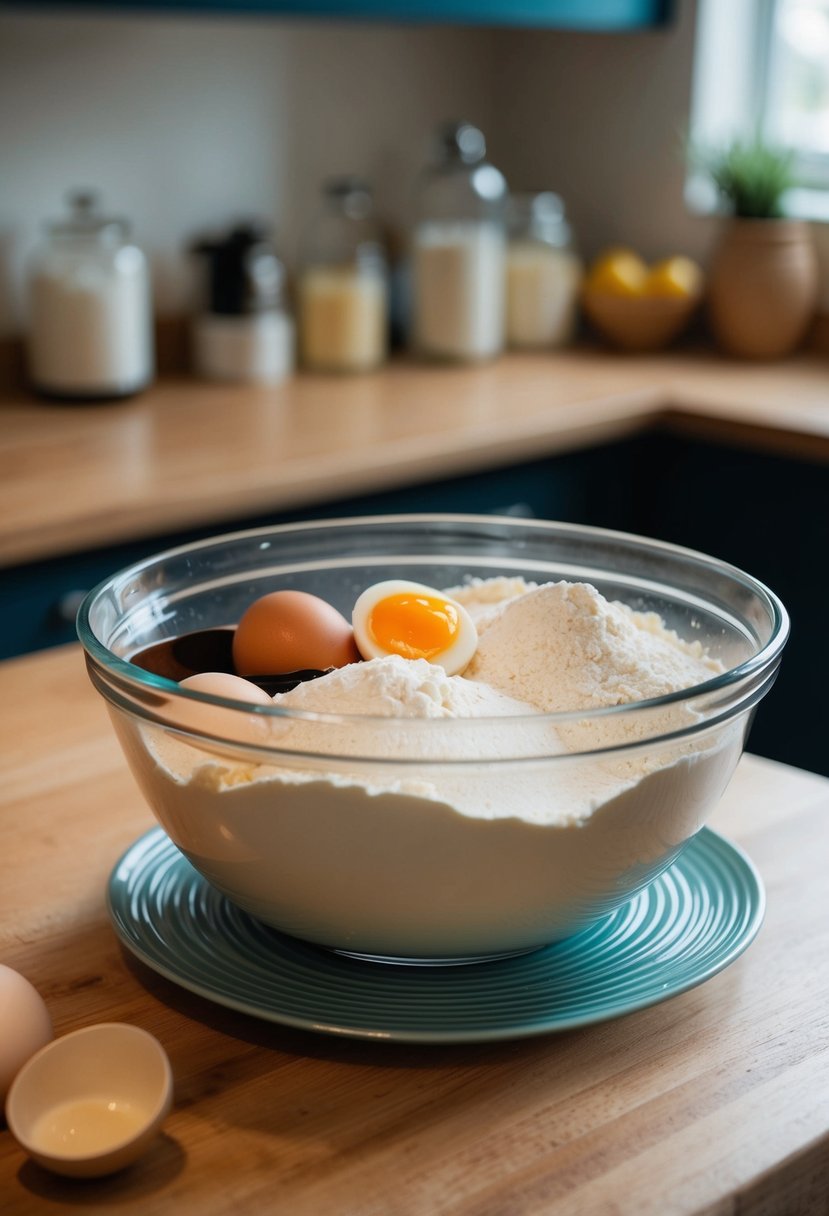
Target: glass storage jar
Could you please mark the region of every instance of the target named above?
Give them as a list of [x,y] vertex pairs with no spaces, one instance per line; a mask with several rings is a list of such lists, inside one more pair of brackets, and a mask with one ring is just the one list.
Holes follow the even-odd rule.
[[417,214],[412,243],[412,344],[422,356],[458,361],[471,361],[496,356],[504,347],[504,211],[507,189],[503,175],[485,159],[486,145],[482,132],[469,123],[444,125],[437,133],[435,159],[420,181],[416,206]]
[[48,239],[33,255],[29,272],[29,305],[28,356],[30,377],[34,387],[46,395],[82,400],[124,397],[142,390],[153,376],[152,302],[148,264],[144,253],[130,239],[127,221],[105,216],[98,210],[96,195],[85,191],[70,195],[70,217],[50,225]]
[[578,308],[578,295],[583,272],[581,262],[574,249],[571,230],[566,218],[564,205],[557,193],[545,193],[511,195],[508,206],[507,284],[506,325],[508,346],[519,349],[556,348],[568,344],[574,336]]
[[374,369],[386,359],[388,348],[388,298],[387,265],[381,229],[375,218],[371,190],[366,183],[352,176],[330,180],[323,188],[323,209],[312,232],[298,283],[300,352],[303,365],[312,370],[335,372],[359,372]]

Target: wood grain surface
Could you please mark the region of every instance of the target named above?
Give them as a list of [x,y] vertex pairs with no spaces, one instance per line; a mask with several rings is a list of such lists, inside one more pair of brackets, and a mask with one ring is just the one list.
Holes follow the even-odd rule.
[[0,792],[0,960],[25,974],[44,995],[58,1035],[102,1019],[132,1021],[158,1036],[172,1058],[177,1100],[162,1137],[145,1158],[123,1174],[93,1183],[59,1180],[27,1161],[7,1130],[0,1129],[0,1211],[5,1216],[68,1212],[232,1216],[285,1213],[295,1216],[626,1216],[721,1215],[793,1216],[829,1211],[829,780],[746,756],[711,824],[747,849],[768,887],[768,913],[758,938],[740,959],[706,984],[657,1006],[589,1028],[510,1043],[439,1047],[360,1043],[285,1029],[217,1007],[155,976],[121,951],[104,909],[104,887],[117,856],[154,822],[125,767],[103,705],[88,683],[80,650],[73,646],[0,664],[0,736],[3,741]]
[[432,367],[396,362],[374,374],[341,378],[302,374],[270,389],[165,380],[135,400],[110,405],[56,406],[20,394],[0,399],[0,566],[257,514],[499,466],[621,438],[660,419],[676,426],[821,460],[829,460],[829,358],[813,355],[767,366],[737,363],[707,355],[614,356],[593,351],[511,356],[477,367]]

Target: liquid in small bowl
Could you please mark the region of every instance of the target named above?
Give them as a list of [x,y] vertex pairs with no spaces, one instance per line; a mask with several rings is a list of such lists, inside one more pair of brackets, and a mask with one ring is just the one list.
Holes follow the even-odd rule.
[[39,1164],[55,1173],[77,1177],[94,1177],[113,1173],[132,1163],[145,1152],[160,1130],[172,1104],[173,1084],[170,1063],[160,1043],[146,1031],[127,1023],[104,1023],[84,1028],[56,1039],[33,1056],[15,1078],[5,1106],[9,1128],[22,1149]]

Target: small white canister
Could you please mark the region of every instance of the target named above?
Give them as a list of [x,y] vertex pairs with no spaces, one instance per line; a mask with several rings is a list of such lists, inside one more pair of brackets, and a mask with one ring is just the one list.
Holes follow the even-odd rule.
[[191,247],[200,260],[202,272],[201,302],[192,323],[192,353],[196,374],[209,380],[259,384],[274,384],[293,374],[295,358],[295,327],[287,306],[285,269],[263,224],[251,222],[237,225],[224,235],[203,237]]
[[34,388],[45,395],[72,400],[112,399],[129,396],[147,387],[153,376],[152,298],[147,260],[142,250],[130,241],[127,221],[106,217],[98,211],[94,194],[78,193],[70,196],[71,216],[50,226],[48,240],[33,255],[29,276],[30,319],[28,337],[29,375]]

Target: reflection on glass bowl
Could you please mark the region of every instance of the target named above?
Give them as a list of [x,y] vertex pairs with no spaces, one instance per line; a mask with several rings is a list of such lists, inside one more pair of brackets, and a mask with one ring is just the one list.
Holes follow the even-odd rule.
[[[209,539],[159,555],[115,574],[86,597],[77,623],[91,680],[106,701],[119,740],[139,785],[162,827],[199,872],[240,908],[284,932],[330,948],[378,958],[444,961],[528,950],[572,934],[624,903],[670,865],[714,809],[739,760],[754,710],[773,682],[789,630],[786,613],[776,596],[751,576],[710,557],[635,536],[564,524],[501,518],[433,515],[365,518],[261,529]],[[397,718],[240,702],[198,693],[129,661],[140,650],[195,631],[231,628],[254,599],[279,589],[298,589],[320,596],[347,616],[362,590],[385,579],[406,579],[442,589],[501,576],[534,583],[583,582],[638,613],[657,613],[669,631],[699,644],[716,662],[700,683],[644,702],[563,712],[468,718]]]

